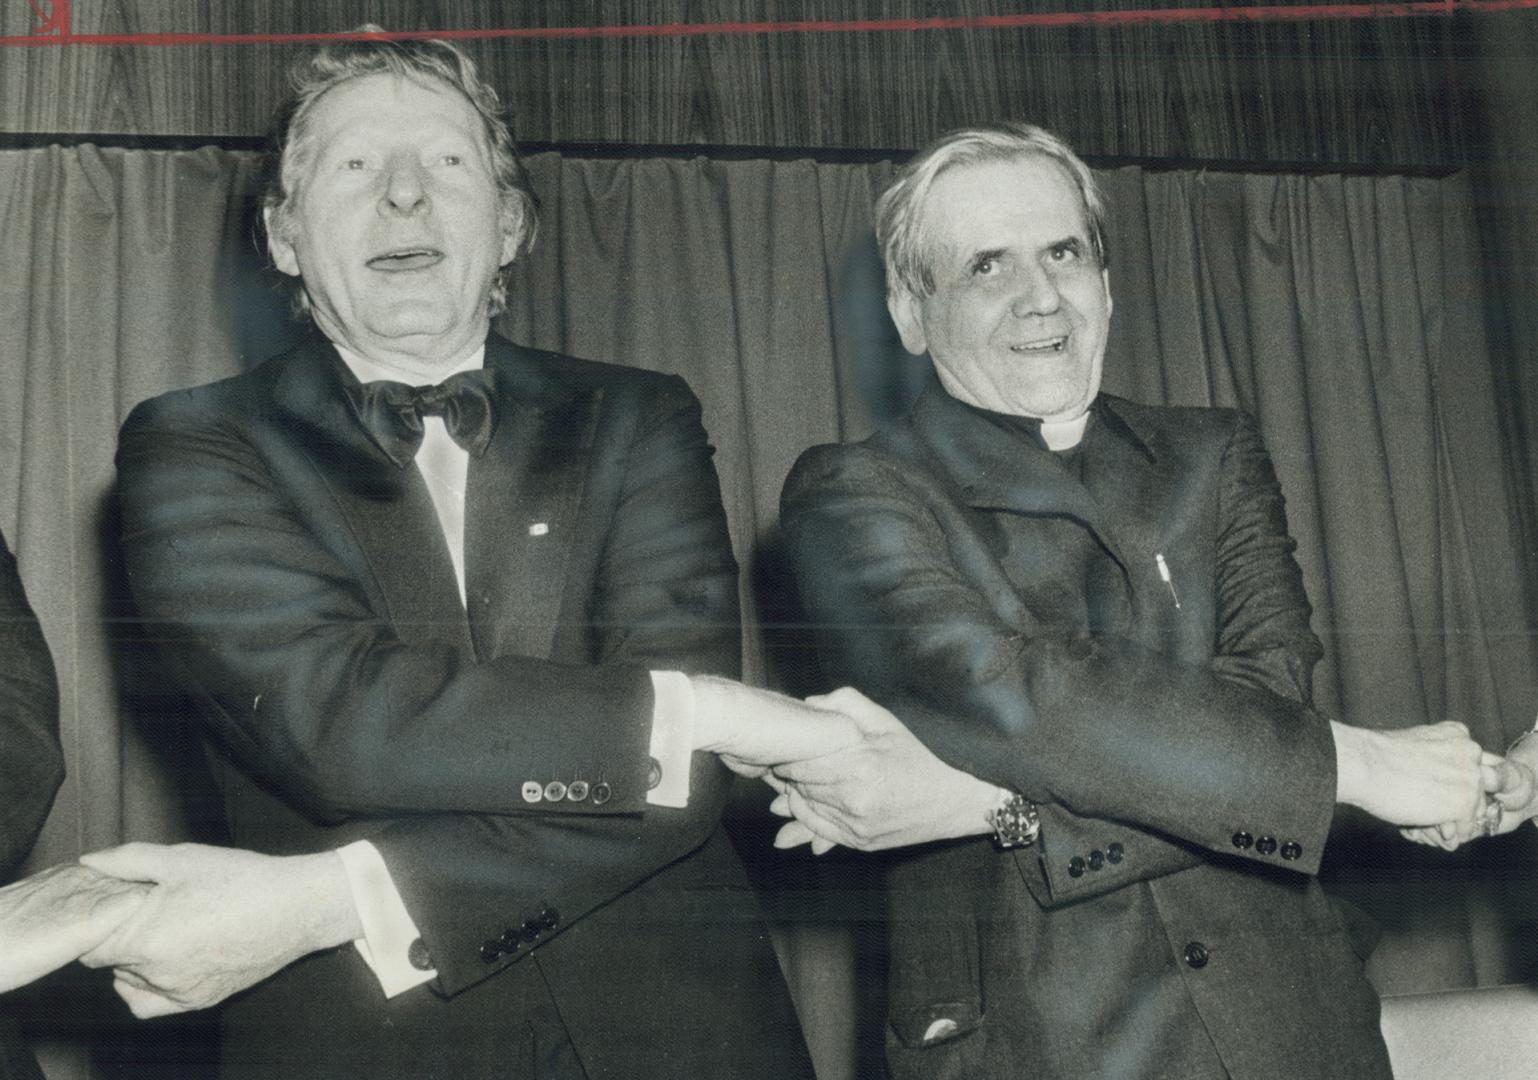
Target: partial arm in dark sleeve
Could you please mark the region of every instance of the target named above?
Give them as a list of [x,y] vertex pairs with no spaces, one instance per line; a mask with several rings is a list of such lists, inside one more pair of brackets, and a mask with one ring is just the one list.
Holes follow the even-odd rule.
[[16,561],[0,536],[0,881],[7,880],[32,846],[46,818],[64,774],[58,731],[58,692],[54,667],[43,635],[24,592]]

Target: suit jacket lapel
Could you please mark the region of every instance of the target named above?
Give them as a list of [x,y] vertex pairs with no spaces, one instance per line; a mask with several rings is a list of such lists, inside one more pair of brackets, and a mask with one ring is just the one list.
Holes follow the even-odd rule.
[[497,424],[487,454],[471,461],[466,504],[466,567],[470,622],[477,655],[483,659],[502,654],[548,656],[558,625],[562,595],[602,394],[574,389],[559,378],[558,362],[543,354],[521,349],[492,334],[487,346],[486,365],[493,373],[498,402]]
[[1023,444],[1019,437],[981,417],[933,383],[918,400],[911,415],[912,422],[945,472],[957,482],[967,504],[977,509],[998,510],[1033,516],[1067,516],[1087,528],[1116,562],[1126,567],[1118,540],[1099,499],[1051,453]]
[[1134,568],[1133,579],[1146,578],[1156,553],[1160,553],[1170,516],[1186,512],[1172,488],[1176,480],[1158,453],[1159,443],[1153,432],[1143,430],[1125,401],[1103,394],[1096,404],[1096,429],[1086,446],[1082,484],[1096,505],[1102,507],[1101,526],[1113,539],[1127,566]]
[[417,468],[398,469],[375,445],[358,422],[345,388],[354,377],[329,343],[316,334],[280,360],[273,390],[279,422],[293,437],[315,473],[325,485],[372,578],[386,618],[406,643],[441,642],[469,650],[472,641],[443,533],[425,485]]

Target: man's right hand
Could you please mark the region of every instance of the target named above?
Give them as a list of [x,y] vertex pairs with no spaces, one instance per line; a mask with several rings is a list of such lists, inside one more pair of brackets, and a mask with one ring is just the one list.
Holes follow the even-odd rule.
[[1460,722],[1446,721],[1436,724],[1381,732],[1332,722],[1337,764],[1337,801],[1359,807],[1387,823],[1403,826],[1428,826],[1480,820],[1486,793],[1500,788],[1500,756],[1483,751]]
[[819,758],[860,741],[861,729],[849,715],[831,708],[821,708],[781,694],[713,676],[691,676],[695,697],[695,728],[694,749],[714,753],[734,772],[749,777],[763,777],[773,765]]

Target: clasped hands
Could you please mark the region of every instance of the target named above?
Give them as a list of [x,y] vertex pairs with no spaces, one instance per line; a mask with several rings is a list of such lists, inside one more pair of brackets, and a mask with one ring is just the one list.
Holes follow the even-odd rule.
[[1481,804],[1474,814],[1435,825],[1426,825],[1401,829],[1402,835],[1415,842],[1452,851],[1471,839],[1508,834],[1525,821],[1538,815],[1538,738],[1524,735],[1509,750],[1505,757],[1486,753],[1482,757],[1483,790]]
[[[135,843],[85,856],[78,865],[56,867],[0,890],[0,992],[15,988],[77,958],[89,966],[114,969],[115,987],[137,1016],[148,1017],[208,1007],[274,973],[302,955],[361,937],[340,857],[333,852],[285,857],[193,844],[170,846]],[[779,848],[809,843],[816,854],[838,846],[867,851],[988,833],[988,812],[999,803],[1000,789],[941,762],[890,712],[851,688],[803,701],[731,682],[697,677],[697,749],[715,753],[737,774],[763,778],[777,793],[770,807],[788,820],[775,839]],[[1383,733],[1333,724],[1337,759],[1337,797],[1397,826],[1412,841],[1450,849],[1480,834],[1507,833],[1538,812],[1538,737],[1519,740],[1506,758],[1480,750],[1461,723],[1444,723]]]
[[[988,812],[999,804],[1000,790],[946,764],[929,751],[892,713],[849,687],[802,703],[763,691],[748,691],[765,701],[766,709],[739,708],[722,713],[735,719],[711,748],[738,773],[762,778],[777,792],[770,809],[790,819],[775,840],[779,848],[809,843],[815,854],[840,846],[867,851],[988,833]],[[1461,722],[1446,722],[1381,732],[1332,722],[1337,768],[1337,802],[1355,805],[1400,830],[1406,838],[1450,850],[1476,836],[1509,833],[1538,810],[1538,737],[1520,739],[1506,758],[1481,749]]]

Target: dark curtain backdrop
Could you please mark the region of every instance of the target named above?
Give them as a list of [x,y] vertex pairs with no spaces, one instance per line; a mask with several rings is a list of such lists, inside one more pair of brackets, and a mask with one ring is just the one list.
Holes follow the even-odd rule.
[[[1241,406],[1257,414],[1277,464],[1326,655],[1316,683],[1323,706],[1357,724],[1391,728],[1455,717],[1496,750],[1532,721],[1538,694],[1515,480],[1500,439],[1473,204],[1465,178],[1249,175],[1124,168],[1102,174],[1110,197],[1114,315],[1107,388],[1147,401]],[[60,670],[69,779],[31,864],[39,868],[121,840],[218,836],[197,751],[128,624],[113,551],[112,456],[118,422],[146,396],[233,373],[295,337],[280,280],[262,267],[251,229],[255,159],[242,153],[101,150],[88,146],[0,153],[0,522],[13,542]],[[750,676],[804,693],[819,685],[775,543],[778,486],[800,450],[814,443],[859,436],[902,407],[926,377],[925,365],[902,354],[886,321],[868,215],[891,167],[790,161],[577,160],[544,153],[529,162],[544,211],[541,242],[515,269],[503,332],[529,344],[683,374],[703,399],[744,575]],[[1331,881],[1387,928],[1372,970],[1386,991],[1503,983],[1528,976],[1533,962],[1529,903],[1538,882],[1526,835],[1453,857],[1423,851],[1350,821],[1334,846]],[[781,949],[826,1080],[856,1076],[879,960],[862,947],[861,921],[870,910],[857,857],[775,857],[763,850],[765,792],[744,788],[736,812],[760,877],[780,884],[771,906],[786,922]],[[91,980],[67,976],[21,1002],[41,1038],[53,1078],[170,1073],[176,1045],[195,1046],[199,1026],[131,1027],[114,1016]]]

